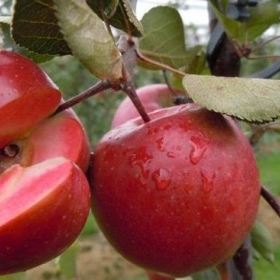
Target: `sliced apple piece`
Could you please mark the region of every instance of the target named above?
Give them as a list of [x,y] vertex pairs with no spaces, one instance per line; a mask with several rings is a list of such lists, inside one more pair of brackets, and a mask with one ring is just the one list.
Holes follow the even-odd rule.
[[76,239],[85,223],[90,207],[90,193],[88,183],[83,173],[72,161],[62,158],[54,158],[32,166],[25,168],[18,165],[14,165],[1,174],[0,179],[0,274],[12,273],[33,267],[49,260],[58,255],[72,243]]

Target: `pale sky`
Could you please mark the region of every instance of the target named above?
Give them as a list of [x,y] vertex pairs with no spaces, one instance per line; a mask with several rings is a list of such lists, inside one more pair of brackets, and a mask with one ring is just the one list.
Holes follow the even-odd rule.
[[[179,10],[183,19],[186,24],[188,24],[192,23],[199,26],[204,25],[206,26],[208,23],[207,3],[206,1],[196,0],[187,0],[189,1],[185,1],[187,6],[190,8],[183,11],[184,10]],[[153,7],[161,5],[165,5],[170,1],[166,0],[138,0],[137,3],[137,16],[141,19],[144,14],[150,9]]]

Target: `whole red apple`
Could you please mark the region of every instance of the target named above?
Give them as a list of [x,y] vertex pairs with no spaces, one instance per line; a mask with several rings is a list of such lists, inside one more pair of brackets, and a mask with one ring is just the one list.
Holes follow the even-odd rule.
[[16,53],[4,51],[0,51],[0,186],[0,275],[25,270],[43,263],[62,253],[78,236],[87,218],[90,207],[90,193],[88,183],[83,171],[87,169],[89,157],[89,149],[88,140],[84,130],[78,119],[72,111],[66,111],[55,116],[51,116],[61,101],[61,93],[42,70],[30,60]]
[[0,148],[27,132],[42,120],[51,114],[56,108],[61,100],[61,94],[57,88],[40,68],[30,60],[16,53],[8,51],[0,51],[0,129]]
[[124,257],[143,268],[172,276],[181,277],[220,263],[233,255],[249,232],[256,215],[260,191],[258,172],[253,152],[247,140],[233,120],[220,114],[209,111],[193,104],[189,104],[162,109],[150,113],[151,122],[145,123],[139,118],[129,121],[107,133],[96,147],[92,175],[92,204],[93,212],[102,230],[112,244]]
[[[173,95],[172,93],[166,84],[152,84],[139,88],[136,92],[143,105],[148,113],[161,108],[164,107],[173,105]],[[139,114],[129,97],[126,97],[120,104],[115,113],[112,123],[112,127],[115,127],[129,120],[134,118],[139,117]]]

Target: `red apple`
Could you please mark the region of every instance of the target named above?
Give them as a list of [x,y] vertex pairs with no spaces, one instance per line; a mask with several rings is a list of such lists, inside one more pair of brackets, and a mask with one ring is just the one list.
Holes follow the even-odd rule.
[[[173,95],[172,93],[166,84],[154,84],[152,85],[148,85],[137,89],[137,94],[143,105],[148,113],[166,106],[166,105],[170,106],[173,105]],[[129,97],[126,97],[121,103],[115,113],[112,123],[112,127],[115,127],[129,120],[139,116],[139,114]]]
[[61,94],[45,73],[35,64],[28,59],[16,53],[7,51],[0,51],[0,129],[0,149],[11,141],[23,135],[54,111],[57,107],[61,99]]
[[256,215],[260,191],[259,177],[253,152],[247,140],[233,120],[195,105],[189,104],[158,110],[150,113],[151,122],[145,123],[139,118],[129,121],[107,133],[96,147],[92,175],[92,206],[94,214],[102,230],[114,247],[125,257],[132,262],[146,269],[172,276],[181,277],[220,263],[233,255],[249,232]]
[[20,155],[20,164],[27,167],[28,165],[38,163],[49,158],[61,156],[70,159],[78,165],[82,170],[86,171],[89,159],[89,143],[84,129],[76,115],[72,110],[68,110],[50,118],[45,120],[36,127],[28,137],[17,142],[14,142],[21,148],[22,152]]
[[61,95],[43,71],[32,62],[16,53],[0,51],[0,117],[5,120],[0,124],[0,245],[0,275],[25,270],[43,263],[57,256],[71,244],[78,236],[87,218],[90,207],[90,193],[88,183],[84,173],[88,166],[89,154],[89,146],[87,137],[81,123],[72,111],[66,111],[57,115],[50,117],[51,113],[55,111],[61,100]]
[[88,214],[89,204],[89,193],[87,181],[85,177],[79,168],[69,160],[62,158],[54,158],[30,167],[24,168],[18,165],[14,165],[0,176],[0,210],[0,273],[3,274],[25,270],[43,263],[57,256],[75,240],[80,232],[84,224]]

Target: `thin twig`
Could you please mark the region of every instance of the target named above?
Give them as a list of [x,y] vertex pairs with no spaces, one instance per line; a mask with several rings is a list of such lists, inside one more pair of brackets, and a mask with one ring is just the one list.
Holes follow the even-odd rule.
[[70,108],[84,100],[90,97],[107,89],[113,88],[113,86],[110,81],[106,80],[101,80],[91,87],[83,92],[69,99],[60,105],[57,109],[54,114],[57,114],[69,108]]
[[280,127],[279,123],[275,122],[273,123],[265,124],[256,126],[252,126],[252,133],[249,139],[249,141],[252,146],[256,146],[257,144],[266,132],[274,132],[279,133],[280,131]]
[[262,196],[267,202],[280,218],[280,204],[276,198],[275,198],[273,194],[268,191],[265,187],[266,186],[261,186],[261,194]]
[[275,123],[265,124],[261,126],[266,130],[270,132],[274,132],[279,133],[280,131],[280,123],[278,122],[273,122]]
[[265,130],[262,126],[253,126],[252,129],[252,133],[249,139],[249,141],[252,146],[256,146],[257,144],[265,133],[266,132],[266,128]]
[[141,101],[137,95],[136,92],[134,85],[129,80],[122,85],[122,90],[126,93],[133,103],[135,107],[139,113],[145,123],[150,121],[150,118],[147,113]]
[[256,60],[265,59],[275,61],[275,60],[279,60],[280,58],[280,56],[278,55],[262,55],[258,56],[251,56],[245,57],[249,60]]
[[278,36],[273,37],[261,43],[251,50],[254,51],[258,50],[262,48],[266,45],[270,43],[275,40],[280,39],[280,38],[279,34]]
[[141,51],[136,50],[136,52],[138,59],[142,60],[142,61],[158,67],[162,69],[163,70],[167,70],[177,74],[183,77],[188,73],[183,72],[168,65],[161,63],[150,58],[149,58],[140,52]]
[[249,60],[256,60],[265,59],[274,61],[280,59],[280,56],[278,55],[258,55],[253,56],[249,55],[254,51],[257,49],[256,48],[254,49],[250,48],[246,48],[242,47],[236,42],[232,40],[231,40],[233,47],[237,55],[241,58],[245,58]]

